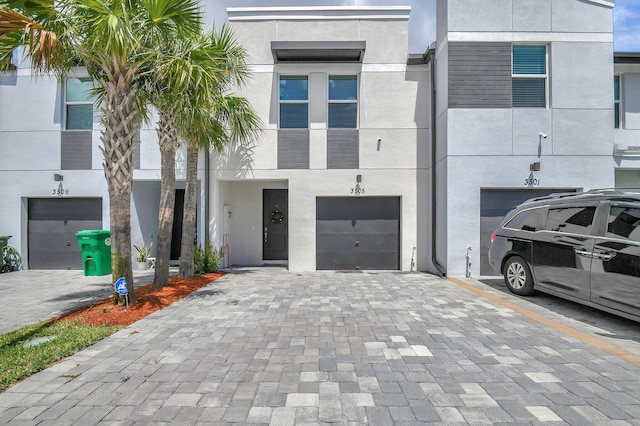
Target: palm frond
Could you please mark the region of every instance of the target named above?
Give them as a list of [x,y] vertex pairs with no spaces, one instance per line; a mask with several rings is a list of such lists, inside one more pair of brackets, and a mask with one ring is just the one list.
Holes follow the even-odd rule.
[[[56,33],[33,19],[15,10],[0,6],[0,36],[2,36],[2,42],[0,54],[6,62],[10,51],[22,44],[27,44],[29,47],[29,54],[32,56],[34,65],[37,69],[47,71],[60,64],[62,57],[62,46]],[[28,43],[26,43],[22,35],[28,37]]]

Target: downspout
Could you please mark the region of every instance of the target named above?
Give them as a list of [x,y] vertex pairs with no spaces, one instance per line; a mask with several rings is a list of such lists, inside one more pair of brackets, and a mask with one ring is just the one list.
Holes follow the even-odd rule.
[[436,216],[437,212],[436,205],[436,196],[437,192],[436,177],[436,156],[437,152],[436,147],[436,90],[435,65],[436,61],[435,56],[435,44],[427,50],[425,61],[430,64],[431,103],[431,187],[432,191],[431,210],[431,220],[432,234],[431,243],[432,263],[437,270],[436,274],[441,277],[446,277],[446,270],[440,264],[437,259],[437,225]]
[[204,194],[205,200],[204,207],[205,229],[204,241],[205,245],[207,244],[211,244],[210,237],[210,206],[209,208],[210,198],[209,190],[210,188],[210,154],[209,150],[205,149],[205,158],[204,165],[205,169],[204,178]]

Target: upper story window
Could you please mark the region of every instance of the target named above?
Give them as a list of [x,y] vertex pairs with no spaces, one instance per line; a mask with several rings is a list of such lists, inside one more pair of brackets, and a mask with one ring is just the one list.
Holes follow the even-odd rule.
[[622,128],[621,100],[621,79],[619,74],[614,77],[614,124],[615,128]]
[[309,124],[309,115],[308,76],[280,76],[279,85],[279,112],[280,128],[308,128]]
[[328,98],[328,128],[344,128],[353,129],[357,128],[358,98],[358,83],[357,76],[329,76]]
[[87,77],[78,78],[74,77],[66,79],[65,92],[65,128],[68,130],[89,130],[93,128],[93,115],[94,101],[91,92],[93,85],[91,79]]
[[547,64],[547,46],[543,45],[512,45],[512,107],[522,107],[545,108],[547,105],[547,79],[548,75]]

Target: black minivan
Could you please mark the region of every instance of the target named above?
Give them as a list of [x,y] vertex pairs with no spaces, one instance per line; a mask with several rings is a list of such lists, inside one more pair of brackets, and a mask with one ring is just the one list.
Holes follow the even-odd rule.
[[628,192],[608,189],[576,193],[562,193],[531,199],[517,206],[507,214],[493,235],[489,255],[489,261],[492,267],[503,274],[508,290],[519,295],[529,295],[537,290],[610,312],[640,322],[640,192]]

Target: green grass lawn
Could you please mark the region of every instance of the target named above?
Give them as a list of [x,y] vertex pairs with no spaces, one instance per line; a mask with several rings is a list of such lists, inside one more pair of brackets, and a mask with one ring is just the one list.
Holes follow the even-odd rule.
[[[10,333],[0,335],[0,393],[13,384],[88,346],[114,333],[124,327],[118,326],[105,326],[95,327],[78,320],[58,322],[54,324],[44,322],[23,327]],[[38,337],[55,336],[52,340],[36,345],[27,347],[23,346]]]

